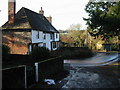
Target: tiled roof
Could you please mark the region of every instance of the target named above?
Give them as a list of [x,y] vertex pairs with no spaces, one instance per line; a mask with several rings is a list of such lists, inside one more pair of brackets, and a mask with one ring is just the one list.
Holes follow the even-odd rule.
[[49,32],[59,32],[52,26],[51,22],[50,24],[49,21],[45,18],[46,17],[42,15],[30,10],[26,8],[22,7],[17,13],[15,16],[15,23],[13,24],[8,24],[8,22],[7,22],[2,26],[3,30],[6,29],[24,29],[22,30],[27,29],[31,29],[40,31]]

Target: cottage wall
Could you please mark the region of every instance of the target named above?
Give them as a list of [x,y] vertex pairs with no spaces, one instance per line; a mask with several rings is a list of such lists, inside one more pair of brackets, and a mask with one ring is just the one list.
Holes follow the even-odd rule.
[[51,44],[50,33],[45,33],[41,31],[32,30],[32,44],[36,43],[37,44],[39,45],[37,46],[44,46],[44,44],[46,48],[47,47],[50,51],[51,49]]
[[56,50],[59,46],[59,33],[54,33],[54,41],[52,43],[52,50]]
[[[42,38],[43,32],[41,31],[32,30],[32,43],[38,43],[43,42],[43,38],[42,40],[43,36]],[[38,37],[38,35],[39,35],[39,36]]]
[[22,31],[24,32],[18,31],[11,31],[13,30],[9,31],[5,30],[7,31],[3,31],[2,34],[3,34],[2,37],[2,43],[8,46],[9,46],[11,51],[9,52],[12,54],[27,54],[28,52],[28,46],[30,42],[31,44],[31,32],[29,31]]
[[[32,41],[32,44],[37,44],[39,46],[44,46],[48,48],[50,50],[56,50],[58,46],[59,38],[59,33],[51,33],[45,32],[34,30],[32,30],[32,39],[31,37]],[[56,47],[54,47],[54,44],[56,44]],[[31,48],[31,47],[30,46],[30,48]],[[31,50],[30,49],[30,51],[31,51]]]
[[59,41],[59,33],[54,33],[54,35],[55,41]]
[[45,43],[47,48],[50,50],[51,50],[51,42],[50,37],[50,33],[43,33],[43,36],[46,35],[46,39],[43,38],[43,43]]

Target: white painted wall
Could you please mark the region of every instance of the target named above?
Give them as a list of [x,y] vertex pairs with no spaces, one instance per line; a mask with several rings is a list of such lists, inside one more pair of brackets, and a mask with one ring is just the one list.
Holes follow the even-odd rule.
[[[52,40],[50,34],[52,33],[44,33],[41,31],[32,30],[32,43],[39,43],[38,46],[43,46],[44,43],[46,43],[46,47],[50,50],[51,50],[51,42],[54,41],[59,41],[59,33],[54,33],[53,35],[53,39]],[[38,33],[39,31],[39,38],[36,37]],[[43,35],[46,35],[46,39],[42,38],[45,36]],[[56,50],[58,48],[53,48],[53,50]],[[56,34],[57,34],[57,38],[56,39]]]
[[57,50],[57,48],[53,48],[53,50]]
[[42,47],[43,45],[43,43],[38,44],[39,47]]
[[50,36],[50,41],[54,41],[54,33],[51,33],[52,36],[52,40],[51,38]]
[[36,36],[38,32],[39,31],[34,30],[32,30],[32,43],[38,43],[39,41],[39,43],[43,41],[42,39],[43,39],[42,35],[43,37],[43,33],[44,32],[40,31],[39,32],[39,40]]
[[[55,41],[59,41],[59,33],[55,33],[54,34]],[[56,39],[56,34],[57,34],[57,38]]]
[[43,39],[43,43],[46,43],[46,47],[50,50],[51,50],[51,44],[50,33],[44,33],[42,34],[46,34],[46,39]]

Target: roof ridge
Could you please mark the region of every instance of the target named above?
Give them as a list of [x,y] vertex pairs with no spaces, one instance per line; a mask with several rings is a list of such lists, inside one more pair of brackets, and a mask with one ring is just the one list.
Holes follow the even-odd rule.
[[41,14],[36,12],[25,7],[21,7],[23,8],[30,11],[39,15],[43,15]]
[[[12,27],[12,25],[7,24],[6,23],[4,27],[11,28],[11,29],[15,28],[19,29],[17,28],[22,28],[23,26],[23,29],[29,28],[30,29],[34,29],[39,31],[39,30],[47,32],[58,32],[54,26],[48,21],[46,17],[41,14],[38,13],[27,8],[23,7],[16,13],[16,19],[15,17],[16,21],[16,25],[15,23]],[[19,26],[20,27],[17,26],[18,24]]]

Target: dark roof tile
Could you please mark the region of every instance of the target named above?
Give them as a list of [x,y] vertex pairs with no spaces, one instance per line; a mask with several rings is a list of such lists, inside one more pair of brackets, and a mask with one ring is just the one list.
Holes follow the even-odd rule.
[[46,18],[46,17],[42,15],[30,10],[26,8],[22,7],[17,13],[15,16],[15,23],[13,24],[8,24],[8,22],[3,25],[2,28],[5,29],[31,29],[40,31],[49,32],[58,32]]

